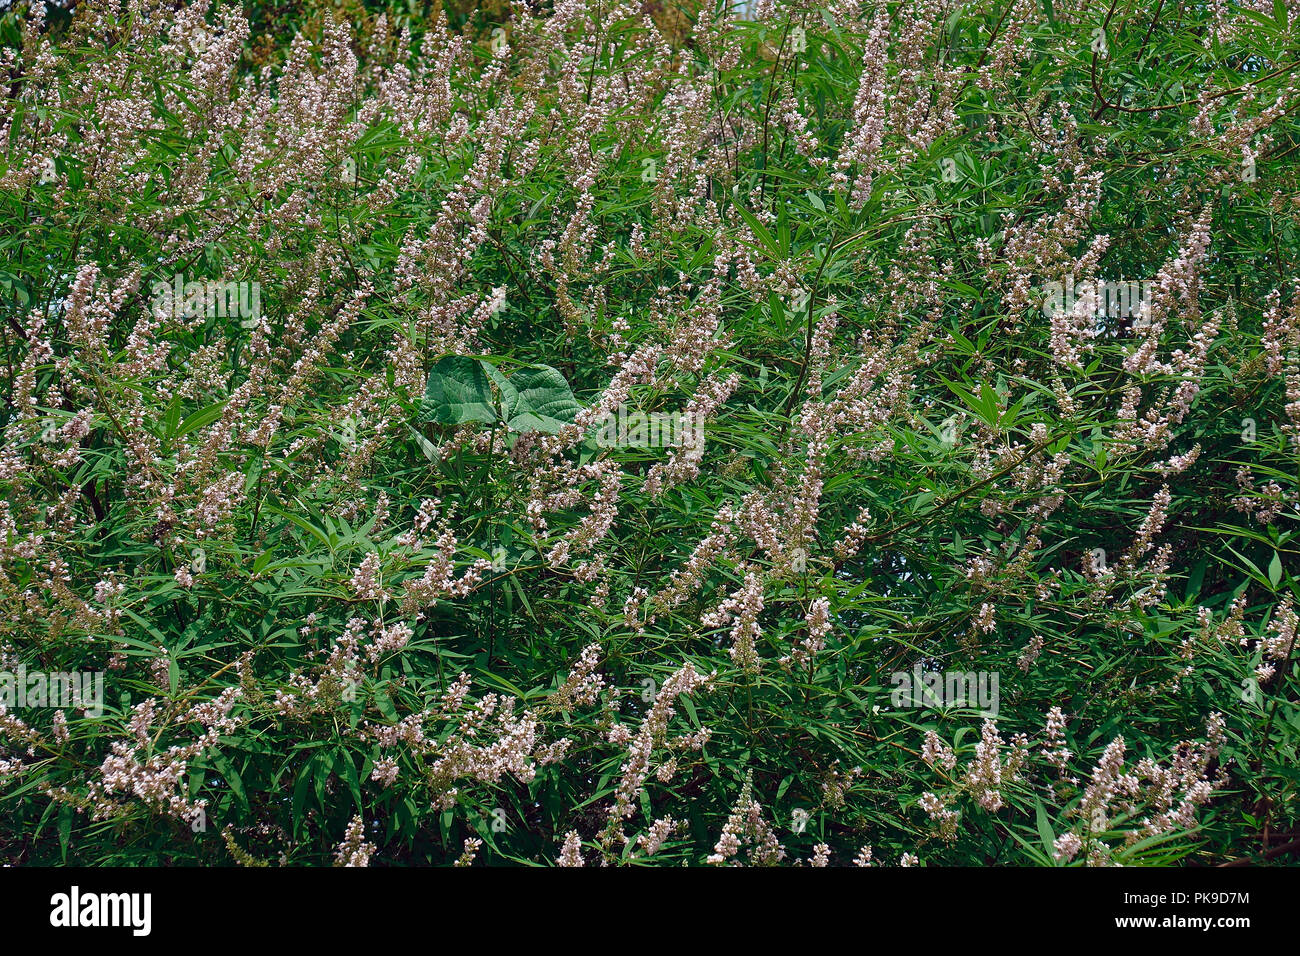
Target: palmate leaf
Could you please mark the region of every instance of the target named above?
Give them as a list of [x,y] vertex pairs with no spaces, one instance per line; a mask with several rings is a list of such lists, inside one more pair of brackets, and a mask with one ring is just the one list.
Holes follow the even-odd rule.
[[446,356],[436,363],[430,374],[421,406],[420,420],[451,424],[463,424],[469,422],[495,423],[499,419],[493,407],[493,398],[488,378],[480,362],[464,356]]

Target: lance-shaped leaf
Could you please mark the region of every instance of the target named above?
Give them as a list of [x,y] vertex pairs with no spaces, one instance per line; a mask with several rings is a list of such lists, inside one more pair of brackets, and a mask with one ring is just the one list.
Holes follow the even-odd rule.
[[438,448],[418,431],[414,428],[410,428],[411,433],[421,451],[430,462],[435,465],[440,463],[440,457]]
[[[557,434],[564,425],[572,423],[580,407],[562,374],[553,368],[542,365],[518,370],[511,376],[509,383],[515,394],[506,406],[509,427],[519,432],[538,431],[550,434]],[[508,394],[503,388],[503,399]]]
[[420,420],[451,424],[461,424],[469,422],[495,423],[498,419],[493,407],[493,399],[488,378],[479,362],[464,356],[446,356],[438,361],[431,371],[421,409]]
[[506,418],[510,416],[511,410],[518,398],[518,392],[509,379],[493,364],[484,360],[479,360],[485,372],[499,393],[499,407]]

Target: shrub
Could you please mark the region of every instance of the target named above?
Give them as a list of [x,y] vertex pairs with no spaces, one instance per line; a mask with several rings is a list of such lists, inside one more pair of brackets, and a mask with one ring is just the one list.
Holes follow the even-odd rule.
[[719,8],[684,11],[584,0],[448,15],[416,5],[336,23],[316,8],[250,24],[237,6],[92,0],[58,23],[37,3],[4,14],[0,181],[5,412],[0,468],[1,843],[10,862],[114,864],[1138,864],[1280,858],[1296,834],[1295,528],[1300,411],[1294,4],[1104,6],[1067,2],[759,3],[748,21]]

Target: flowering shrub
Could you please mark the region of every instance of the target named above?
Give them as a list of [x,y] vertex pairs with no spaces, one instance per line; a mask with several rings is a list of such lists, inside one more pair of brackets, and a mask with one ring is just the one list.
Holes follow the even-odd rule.
[[[744,17],[719,5],[657,18],[618,0],[503,4],[500,20],[379,12],[281,37],[253,30],[237,6],[87,0],[56,20],[32,2],[3,14],[0,198],[4,413],[0,471],[0,850],[10,863],[720,865],[1144,864],[1284,859],[1299,835],[1295,656],[1300,397],[1295,2],[1178,4],[759,1]],[[70,699],[50,677],[93,674]]]

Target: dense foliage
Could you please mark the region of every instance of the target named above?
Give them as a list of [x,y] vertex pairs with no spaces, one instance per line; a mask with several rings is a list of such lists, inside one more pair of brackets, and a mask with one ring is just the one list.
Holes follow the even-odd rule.
[[[421,4],[262,12],[200,2],[90,0],[61,13],[27,2],[0,18],[0,294],[4,411],[0,464],[0,667],[14,679],[0,709],[0,851],[7,863],[176,864],[1131,864],[1287,859],[1299,835],[1296,628],[1300,345],[1297,0],[760,2],[751,10],[642,8],[610,0],[502,3],[498,19]],[[58,674],[96,675],[104,694],[60,708],[32,693]],[[978,699],[899,694],[908,681],[959,674]]]

